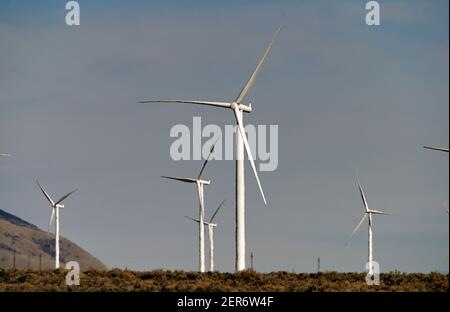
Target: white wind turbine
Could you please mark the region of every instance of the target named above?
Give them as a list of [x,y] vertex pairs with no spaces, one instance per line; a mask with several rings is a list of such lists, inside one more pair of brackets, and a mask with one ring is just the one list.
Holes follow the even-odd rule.
[[[204,222],[204,224],[208,227],[209,245],[209,262],[210,266],[209,271],[212,272],[214,271],[214,227],[217,227],[217,223],[213,223],[215,217],[223,205],[225,201],[226,200],[223,200],[218,207],[210,219],[209,222]],[[199,219],[196,219],[186,216],[185,217],[195,222],[200,223]]]
[[199,272],[205,272],[205,267],[204,234],[204,189],[204,185],[209,185],[211,181],[202,179],[202,175],[204,171],[212,153],[214,151],[215,143],[211,148],[208,156],[203,165],[197,178],[194,179],[192,178],[176,177],[162,176],[162,178],[174,180],[187,183],[195,183],[197,187],[198,196],[199,200],[199,241]]
[[47,192],[43,189],[38,180],[36,180],[37,183],[40,189],[49,202],[52,208],[51,217],[50,216],[49,227],[49,231],[50,233],[50,228],[54,218],[55,220],[55,269],[59,269],[60,264],[59,263],[60,258],[59,255],[60,250],[59,249],[59,209],[65,207],[62,203],[65,199],[78,190],[79,189],[76,189],[63,196],[57,201],[56,202],[52,200],[52,199]]
[[367,217],[368,219],[368,257],[369,271],[369,275],[373,275],[373,234],[372,225],[373,227],[372,215],[394,215],[391,213],[384,212],[382,211],[369,209],[365,195],[358,177],[357,178],[357,182],[359,190],[365,209],[364,215],[363,216],[357,225],[354,229],[350,237],[347,241],[345,245],[346,246],[352,237],[360,227]]
[[233,102],[225,102],[193,100],[154,100],[138,101],[138,103],[176,103],[185,104],[204,105],[219,108],[224,108],[232,110],[239,130],[239,136],[236,132],[236,232],[236,256],[235,267],[236,271],[244,270],[246,266],[245,261],[245,190],[244,167],[244,160],[245,156],[244,147],[247,154],[261,194],[265,205],[267,205],[266,199],[261,185],[248,141],[244,129],[243,113],[250,113],[252,110],[251,104],[246,105],[242,104],[246,96],[252,87],[260,70],[263,65],[283,27],[284,21],[283,22],[269,45],[249,79],[237,97]]
[[432,147],[428,146],[424,146],[425,149],[428,149],[437,151],[449,153],[449,149],[448,148]]

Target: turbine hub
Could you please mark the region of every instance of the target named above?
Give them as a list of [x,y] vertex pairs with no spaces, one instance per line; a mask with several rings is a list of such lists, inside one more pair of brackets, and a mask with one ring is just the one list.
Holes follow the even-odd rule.
[[197,182],[197,183],[205,185],[210,185],[211,181],[207,180],[198,179]]
[[239,108],[239,104],[235,103],[237,102],[232,102],[234,103],[231,103],[231,109],[236,110],[234,109]]

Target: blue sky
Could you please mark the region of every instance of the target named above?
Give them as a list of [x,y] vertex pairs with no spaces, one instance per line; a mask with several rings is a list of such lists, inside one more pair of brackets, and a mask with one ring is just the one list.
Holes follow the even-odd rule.
[[[0,207],[46,229],[50,212],[34,181],[37,177],[55,197],[77,186],[81,189],[67,203],[62,215],[62,234],[87,249],[111,267],[143,269],[162,268],[196,270],[196,228],[182,217],[195,214],[197,202],[193,189],[161,181],[160,175],[193,175],[200,169],[201,161],[174,162],[169,158],[170,128],[176,124],[192,125],[192,116],[202,116],[204,123],[223,125],[234,122],[227,114],[192,107],[142,106],[134,103],[140,98],[198,98],[228,100],[235,98],[286,12],[289,16],[286,26],[247,99],[253,103],[254,112],[245,119],[252,124],[279,125],[279,166],[276,172],[264,172],[260,175],[270,206],[264,208],[251,172],[247,169],[247,247],[255,253],[256,269],[264,271],[281,270],[314,271],[318,255],[325,270],[363,271],[367,252],[367,231],[363,227],[345,250],[343,246],[363,210],[354,179],[355,171],[359,173],[371,207],[400,213],[398,218],[375,218],[375,259],[381,263],[382,270],[425,271],[448,271],[448,218],[440,202],[448,202],[448,155],[422,150],[424,144],[449,147],[448,40],[448,1],[381,1],[381,26],[373,28],[364,24],[364,1],[234,1],[81,1],[81,27],[74,29],[65,25],[64,1],[0,1],[0,151],[14,154],[13,158],[0,160]],[[219,270],[233,271],[234,248],[233,161],[213,161],[206,173],[214,182],[206,191],[207,216],[224,197],[228,199],[216,233],[217,266]]]

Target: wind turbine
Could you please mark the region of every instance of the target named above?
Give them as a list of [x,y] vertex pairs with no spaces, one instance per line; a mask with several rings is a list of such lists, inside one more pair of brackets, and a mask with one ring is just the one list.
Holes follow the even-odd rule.
[[246,96],[254,84],[257,76],[261,69],[284,25],[284,20],[282,24],[279,28],[247,82],[237,97],[233,102],[201,101],[203,100],[152,100],[138,101],[138,103],[169,103],[188,104],[209,106],[219,108],[224,108],[232,110],[235,119],[239,130],[239,136],[236,131],[236,232],[236,256],[235,267],[236,271],[244,270],[246,266],[245,261],[245,189],[244,166],[244,160],[245,156],[244,147],[247,154],[263,200],[267,207],[267,202],[261,185],[248,141],[244,128],[243,113],[249,113],[253,110],[251,104],[245,105],[243,102]]
[[448,148],[444,148],[434,147],[424,146],[425,149],[433,150],[443,152],[449,153],[449,149]]
[[78,190],[79,189],[76,189],[63,196],[58,200],[56,202],[52,200],[52,199],[47,192],[43,189],[38,180],[36,180],[37,183],[40,189],[49,202],[52,208],[51,217],[50,216],[49,227],[49,231],[50,233],[50,228],[54,218],[55,220],[55,269],[59,269],[59,233],[59,209],[65,207],[62,203],[65,199]]
[[[214,271],[214,227],[217,227],[217,223],[213,223],[213,221],[218,212],[224,204],[225,200],[223,200],[218,207],[210,219],[209,222],[204,222],[204,226],[205,225],[208,227],[209,245],[209,262],[210,266],[209,271],[212,272]],[[199,219],[196,219],[186,216],[185,217],[195,222],[200,223]]]
[[194,179],[192,178],[176,177],[162,176],[162,178],[174,180],[187,183],[195,183],[197,187],[198,196],[199,200],[199,218],[198,216],[199,224],[199,272],[205,272],[205,268],[204,233],[204,224],[205,226],[204,217],[204,185],[209,185],[211,181],[202,179],[202,175],[204,171],[212,153],[214,151],[215,143],[214,143],[211,148],[208,156],[203,165],[197,178]]
[[373,276],[373,234],[372,225],[373,227],[372,215],[393,215],[393,214],[377,210],[369,209],[367,201],[365,195],[358,177],[357,178],[357,182],[359,190],[365,209],[364,215],[363,216],[357,225],[354,229],[350,237],[347,241],[345,245],[346,247],[349,242],[351,238],[356,232],[364,222],[367,217],[368,219],[368,255],[369,271],[369,275]]

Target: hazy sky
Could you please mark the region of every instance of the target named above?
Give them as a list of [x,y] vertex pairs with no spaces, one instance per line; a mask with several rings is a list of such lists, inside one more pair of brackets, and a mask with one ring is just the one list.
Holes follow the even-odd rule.
[[[315,271],[317,257],[322,257],[322,270],[363,271],[367,256],[367,224],[359,231],[345,250],[343,245],[364,211],[355,182],[355,173],[359,173],[370,207],[400,213],[395,217],[374,218],[374,254],[383,271],[448,271],[448,217],[441,204],[449,201],[449,154],[423,150],[422,145],[449,146],[449,15],[448,1],[380,1],[382,26],[368,27],[365,23],[365,1],[244,1],[164,1],[81,1],[81,26],[75,28],[65,25],[65,1],[0,1],[0,153],[13,153],[13,158],[0,160],[0,207],[46,229],[51,210],[35,184],[36,177],[55,198],[77,187],[81,190],[68,199],[61,215],[61,234],[82,246],[109,266],[142,270],[158,268],[197,270],[197,227],[182,216],[196,214],[199,202],[192,186],[159,179],[161,175],[196,176],[203,161],[172,161],[169,155],[171,127],[176,124],[192,125],[192,116],[202,116],[203,123],[223,126],[234,122],[231,113],[202,107],[135,104],[139,98],[181,98],[229,100],[235,99],[287,11],[289,16],[284,29],[247,100],[253,103],[253,113],[246,115],[247,124],[279,125],[279,163],[277,171],[259,173],[269,204],[265,208],[247,162],[247,251],[255,253],[255,269],[263,271],[284,270]],[[228,201],[217,218],[216,243],[216,268],[227,272],[234,270],[234,161],[212,161],[204,175],[213,182],[206,190],[207,217],[224,197]]]

